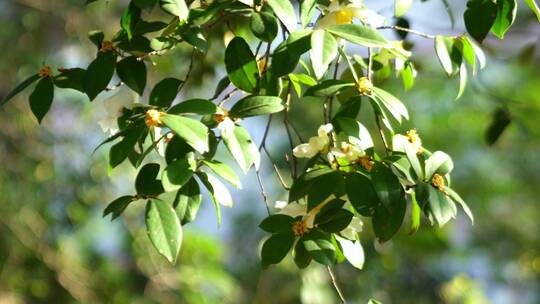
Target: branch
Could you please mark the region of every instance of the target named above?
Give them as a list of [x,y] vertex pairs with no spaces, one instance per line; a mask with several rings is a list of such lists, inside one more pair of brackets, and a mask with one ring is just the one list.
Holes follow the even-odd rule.
[[437,36],[425,33],[415,30],[409,29],[407,28],[394,25],[390,25],[386,26],[381,26],[376,28],[379,30],[388,29],[392,29],[398,31],[405,32],[417,35],[424,38],[429,39],[435,39],[436,37]]
[[335,275],[332,270],[330,266],[327,266],[327,270],[331,279],[332,284],[341,302],[341,303],[346,304],[346,301],[340,288],[335,277]]

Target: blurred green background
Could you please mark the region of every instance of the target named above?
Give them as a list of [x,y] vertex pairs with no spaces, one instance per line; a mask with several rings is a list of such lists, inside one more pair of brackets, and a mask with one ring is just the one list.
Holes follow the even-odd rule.
[[[105,148],[92,155],[92,150],[105,136],[96,122],[103,116],[102,102],[107,93],[91,105],[82,94],[58,88],[52,110],[40,127],[30,113],[25,92],[0,110],[2,121],[0,131],[0,303],[333,303],[337,301],[325,269],[314,265],[300,272],[290,260],[264,271],[260,268],[257,252],[263,233],[255,227],[266,213],[253,171],[243,178],[244,190],[234,193],[236,207],[225,211],[222,226],[218,228],[211,204],[206,200],[196,223],[187,226],[178,264],[172,266],[154,252],[144,230],[143,206],[134,204],[116,221],[101,217],[103,208],[114,198],[132,191],[135,170],[125,164],[108,176]],[[454,186],[468,202],[475,215],[476,224],[472,227],[463,214],[442,229],[430,227],[426,221],[416,235],[408,236],[406,226],[396,239],[384,245],[376,244],[367,222],[361,238],[366,254],[365,269],[358,271],[345,263],[336,267],[337,278],[350,303],[365,303],[372,297],[387,303],[540,303],[540,154],[540,56],[534,47],[539,46],[540,28],[532,13],[522,5],[517,21],[503,42],[490,36],[485,43],[489,66],[477,76],[459,101],[454,100],[457,90],[457,80],[448,80],[435,59],[432,41],[410,36],[419,75],[414,89],[405,94],[398,80],[391,79],[380,84],[404,100],[411,112],[411,120],[400,129],[417,128],[427,148],[446,151],[455,159]],[[46,62],[54,67],[86,67],[95,52],[85,35],[90,30],[101,28],[111,37],[118,28],[118,19],[127,1],[102,0],[85,7],[82,0],[0,0],[0,97]],[[211,96],[216,83],[222,75],[223,32],[215,31],[207,57],[196,56],[193,76],[184,97]],[[442,1],[432,0],[425,3],[415,2],[410,18],[411,27],[431,33],[463,33],[461,17],[466,1],[451,1],[457,25],[452,29]],[[166,75],[183,78],[189,62],[190,50],[180,48],[170,55],[157,58],[155,67],[149,74],[150,86]],[[292,121],[309,137],[323,120],[319,105],[294,101]],[[284,168],[283,155],[288,147],[283,140],[283,128],[276,123],[268,141],[271,152]],[[271,201],[286,198],[266,158],[263,167],[264,179]],[[495,144],[487,145],[486,134],[496,115],[511,119],[510,123]],[[264,119],[245,122],[258,142],[264,128]],[[391,15],[392,1],[365,1],[387,16]]]

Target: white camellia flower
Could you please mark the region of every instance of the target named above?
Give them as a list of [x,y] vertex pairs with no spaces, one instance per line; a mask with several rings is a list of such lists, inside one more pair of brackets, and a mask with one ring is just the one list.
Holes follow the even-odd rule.
[[339,148],[335,147],[331,149],[327,156],[330,163],[337,161],[340,159],[346,160],[347,162],[352,163],[356,161],[360,158],[366,155],[365,151],[358,146],[347,142],[341,142]]
[[123,86],[119,88],[117,93],[106,99],[102,102],[103,110],[102,112],[103,118],[98,121],[98,123],[101,127],[104,132],[110,132],[111,136],[118,132],[118,127],[117,120],[122,114],[124,108],[130,108],[132,104],[138,101],[138,97],[135,92],[131,91],[128,87]]
[[362,5],[362,1],[354,0],[349,2],[343,1],[345,4],[340,4],[338,0],[332,0],[327,8],[327,14],[325,15],[316,22],[314,29],[323,29],[334,25],[347,24],[352,23],[355,18],[367,25],[374,27],[382,26],[385,22],[385,17],[382,16],[373,11],[366,8]]
[[298,158],[312,158],[318,153],[327,149],[329,144],[330,140],[328,136],[328,133],[332,132],[333,128],[332,124],[326,124],[319,127],[318,132],[318,136],[314,137],[311,137],[307,143],[302,144],[298,146],[293,149],[293,155]]

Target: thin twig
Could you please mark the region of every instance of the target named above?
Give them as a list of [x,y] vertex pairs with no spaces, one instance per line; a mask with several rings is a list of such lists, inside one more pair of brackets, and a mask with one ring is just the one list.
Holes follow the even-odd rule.
[[346,304],[346,301],[340,288],[335,277],[335,275],[332,270],[330,266],[327,266],[327,270],[331,279],[332,284],[341,302],[341,303]]
[[288,191],[290,189],[285,182],[283,177],[280,172],[278,167],[275,161],[271,155],[266,147],[267,146],[263,146],[263,150],[272,163],[277,176],[283,188]]
[[[294,148],[294,144],[292,136],[289,128],[290,128],[289,124],[288,115],[290,109],[291,93],[291,82],[289,82],[287,87],[286,100],[286,107],[284,113],[284,117],[283,121],[289,142],[291,150],[291,152]],[[290,161],[291,167],[291,172],[293,179],[296,179],[297,173],[297,164],[296,159],[293,154],[293,156]]]
[[183,88],[189,79],[191,75],[193,68],[194,59],[195,53],[195,48],[193,48],[192,53],[190,59],[190,63],[185,77],[183,82],[180,85],[178,89],[178,92],[180,92]]
[[407,28],[394,25],[388,25],[386,26],[381,26],[376,28],[379,30],[387,29],[391,29],[395,30],[409,33],[414,34],[427,39],[435,39],[436,37],[437,36],[421,32],[416,30],[410,29]]

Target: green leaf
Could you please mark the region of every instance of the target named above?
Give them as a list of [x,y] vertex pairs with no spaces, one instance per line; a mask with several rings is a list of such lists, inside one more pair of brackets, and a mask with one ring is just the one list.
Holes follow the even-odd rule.
[[530,8],[533,11],[537,18],[540,23],[540,9],[538,5],[535,0],[524,0],[524,1]]
[[465,90],[468,78],[468,75],[465,63],[462,63],[460,66],[459,73],[460,79],[459,86],[459,90],[457,96],[456,95],[456,100],[460,98],[463,94]]
[[163,10],[164,11],[172,15],[179,17],[180,21],[184,21],[187,20],[189,13],[189,9],[186,4],[184,0],[159,0],[159,4]]
[[448,194],[451,199],[461,205],[461,206],[466,214],[469,218],[472,224],[474,224],[474,217],[471,210],[469,208],[465,202],[455,191],[448,187],[445,187],[445,190]]
[[230,81],[237,87],[242,90],[249,92],[253,92],[257,86],[259,72],[255,58],[248,45],[244,39],[240,37],[236,37],[228,43],[225,53],[225,65]]
[[360,173],[356,172],[351,172],[346,178],[346,183],[347,195],[354,209],[360,214],[364,216],[373,216],[376,206],[379,204],[379,200],[370,179],[364,175]]
[[355,87],[355,84],[351,82],[341,80],[329,79],[321,82],[320,83],[309,88],[305,91],[304,96],[309,96],[328,97],[335,96],[339,94],[344,90],[348,88]]
[[353,217],[353,213],[349,211],[344,209],[339,209],[334,215],[334,216],[329,219],[325,222],[318,222],[318,228],[327,232],[332,233],[338,233],[346,228],[350,223]]
[[88,33],[88,37],[91,42],[96,46],[98,50],[101,48],[104,37],[105,37],[103,32],[98,30],[93,30],[95,31],[89,31]]
[[512,121],[512,117],[510,113],[507,108],[501,107],[496,109],[492,115],[492,120],[486,132],[485,137],[488,144],[492,145],[497,142],[497,141]]
[[401,101],[391,94],[382,89],[373,86],[372,93],[372,97],[374,98],[388,110],[397,121],[401,123],[401,119],[402,117],[408,120],[409,116],[408,111],[404,104]]
[[411,229],[409,233],[409,235],[411,235],[415,234],[418,230],[420,226],[421,220],[421,209],[419,203],[417,202],[416,195],[415,191],[412,191],[410,195],[411,197],[412,208],[411,209]]
[[[109,152],[109,167],[114,168],[123,162],[129,155],[133,151],[134,147],[142,133],[145,129],[144,126],[138,126],[132,129],[131,129],[123,135],[124,136],[121,141],[112,146]],[[115,134],[106,140],[106,142],[116,139]],[[122,131],[116,134],[121,134]]]
[[148,163],[142,167],[137,175],[135,182],[135,188],[138,194],[145,196],[155,196],[160,194],[164,192],[163,186],[161,181],[156,179],[158,175],[160,169],[160,165],[156,163]]
[[134,56],[130,56],[125,58],[118,62],[116,67],[118,75],[123,82],[134,91],[141,95],[143,94],[146,84],[147,72],[146,67],[143,61],[138,59]]
[[294,243],[295,237],[291,231],[284,233],[278,233],[274,234],[264,242],[261,252],[261,258],[262,266],[265,268],[273,264],[277,264],[282,261],[287,254],[290,250]]
[[91,101],[94,100],[97,95],[104,90],[105,90],[111,79],[114,73],[116,61],[116,55],[112,52],[106,52],[104,53],[100,52],[95,60],[91,62],[87,69],[84,81],[84,89]]
[[265,12],[253,12],[250,19],[250,28],[254,35],[262,41],[269,42],[273,41],[277,34],[278,30],[278,20],[272,14]]
[[125,195],[127,196],[122,196],[112,201],[105,209],[103,213],[103,217],[105,217],[109,214],[112,214],[111,221],[120,216],[129,204],[135,200],[136,200],[136,198],[130,195]]
[[288,74],[294,71],[300,59],[301,55],[311,49],[311,36],[312,30],[308,29],[301,30],[291,33],[287,40],[281,43],[274,51],[272,55],[272,63],[270,67],[272,74],[276,77],[280,77]]
[[453,38],[441,36],[436,36],[435,41],[435,48],[437,56],[444,70],[449,76],[453,75],[454,71],[454,66],[451,58],[451,54],[453,42]]
[[428,210],[429,217],[432,221],[435,220],[438,224],[440,228],[445,224],[451,219],[455,217],[457,210],[455,205],[446,194],[431,186],[428,187],[429,191]]
[[336,254],[334,246],[331,241],[329,236],[325,233],[318,230],[313,230],[301,239],[307,251],[312,257],[316,261],[324,265],[332,265],[336,258]]
[[177,104],[170,108],[167,112],[170,114],[191,114],[206,115],[218,113],[220,110],[215,104],[208,100],[204,99],[190,99]]
[[356,44],[367,47],[387,47],[389,43],[379,32],[371,27],[357,24],[342,24],[340,25],[334,25],[327,28],[326,30],[331,33],[337,36]]
[[202,202],[202,197],[199,186],[195,179],[191,178],[182,188],[180,188],[174,201],[173,205],[180,220],[182,225],[193,221],[195,218]]
[[405,91],[407,91],[411,89],[414,85],[417,72],[416,71],[413,64],[410,62],[406,62],[405,65],[404,69],[402,70],[400,74]]
[[517,8],[517,4],[516,0],[497,0],[497,16],[491,29],[492,33],[494,33],[498,38],[503,39],[507,30],[511,27],[515,20],[516,16]]
[[404,15],[410,8],[413,3],[413,0],[395,0],[394,11],[395,18],[396,17],[400,17]]
[[45,77],[40,80],[37,84],[33,92],[29,97],[29,102],[32,112],[37,119],[40,124],[43,118],[49,110],[52,104],[54,96],[54,86],[53,81],[51,77]]
[[343,250],[343,254],[349,263],[353,266],[358,269],[362,269],[365,259],[364,252],[359,240],[354,241],[343,238],[336,236],[336,239],[339,243]]
[[240,180],[236,174],[233,169],[226,164],[215,160],[210,161],[204,160],[203,163],[208,167],[215,173],[224,179],[228,182],[232,184],[235,188],[240,189],[242,188]]
[[387,209],[392,209],[394,205],[400,203],[403,196],[402,192],[403,190],[401,185],[398,179],[394,174],[391,169],[380,162],[375,162],[371,172],[372,180],[375,191],[379,199]]
[[181,80],[174,78],[165,78],[155,85],[150,94],[149,104],[159,107],[169,107],[175,98],[178,93],[178,89],[182,82]]
[[41,78],[40,77],[38,73],[29,77],[22,82],[18,85],[4,97],[0,103],[0,107],[6,103],[15,96],[22,91],[27,87],[36,81]]
[[492,27],[497,17],[497,13],[498,9],[497,4],[490,0],[469,0],[467,3],[467,8],[464,14],[464,20],[466,28],[469,34],[480,43],[484,40],[487,35]]
[[68,88],[77,90],[84,93],[84,79],[86,74],[86,70],[79,68],[72,68],[68,69],[61,69],[60,74],[54,77],[54,83],[56,87],[63,88]]
[[208,43],[201,29],[196,27],[192,27],[189,31],[184,32],[181,36],[185,41],[193,46],[200,51],[204,53],[206,53],[208,48]]
[[[314,208],[318,206],[322,203],[332,195],[336,197],[340,197],[346,193],[344,176],[338,171],[334,171],[330,173],[322,175],[314,179],[310,190],[308,194],[308,210],[312,210]],[[329,185],[333,185],[330,188]]]
[[293,224],[295,221],[295,219],[287,215],[281,214],[274,214],[264,219],[259,225],[261,229],[267,232],[274,233],[282,233],[291,232]]
[[173,263],[175,262],[179,252],[182,240],[182,227],[176,214],[170,205],[163,201],[157,200],[149,200],[146,206],[146,215],[145,217],[147,233],[152,243],[158,252],[166,258],[169,262]]
[[162,174],[162,184],[165,192],[168,192],[176,190],[180,188],[192,178],[194,169],[193,162],[186,158],[183,159],[179,159],[169,164],[165,169]]
[[244,118],[253,116],[264,115],[280,112],[284,109],[284,105],[282,100],[280,97],[270,96],[262,96],[252,95],[244,98],[240,100],[230,109],[229,114],[232,117]]
[[460,40],[461,52],[463,56],[467,63],[471,66],[473,71],[473,75],[475,74],[476,70],[476,59],[475,50],[471,42],[467,36],[463,36],[459,38]]
[[296,16],[293,5],[292,5],[291,1],[287,0],[268,0],[266,2],[285,26],[290,33],[294,32],[297,26],[297,21]]
[[331,34],[324,30],[320,29],[312,32],[311,38],[311,47],[310,54],[312,65],[315,75],[316,79],[321,79],[324,75],[328,69],[329,64],[333,61],[337,54],[337,42],[335,38]]
[[302,241],[298,241],[295,246],[293,253],[294,257],[294,261],[298,268],[303,269],[310,265],[312,258],[309,254]]
[[301,0],[300,3],[300,17],[302,25],[302,28],[306,28],[312,21],[317,10],[316,9],[317,0]]
[[141,16],[141,9],[138,7],[132,2],[130,2],[130,3],[127,9],[126,9],[121,17],[120,24],[122,29],[126,34],[128,38],[128,41],[132,39],[135,26],[140,20]]
[[233,207],[233,201],[229,191],[225,185],[218,179],[214,176],[210,174],[204,174],[205,178],[203,181],[217,203],[224,206],[229,207]]
[[193,119],[187,118],[177,115],[168,114],[164,114],[160,117],[163,123],[196,150],[201,153],[207,152],[209,150],[208,141],[208,129],[205,125],[200,122]]
[[232,132],[225,132],[221,134],[227,147],[229,151],[245,174],[250,168],[253,164],[257,170],[260,162],[260,154],[257,147],[251,138],[247,130],[240,126],[236,126]]

